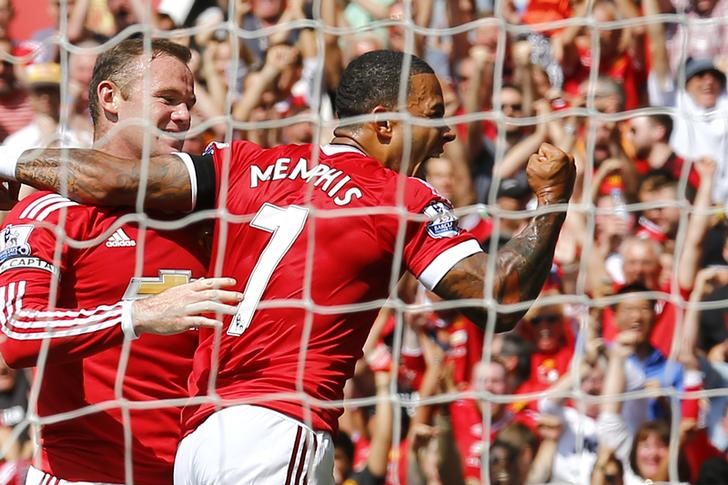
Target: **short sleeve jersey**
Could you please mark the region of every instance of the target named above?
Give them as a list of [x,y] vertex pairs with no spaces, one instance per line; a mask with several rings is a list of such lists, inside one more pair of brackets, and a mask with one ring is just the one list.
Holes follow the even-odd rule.
[[[430,289],[462,258],[481,251],[475,239],[460,230],[449,202],[420,180],[399,175],[350,145],[327,145],[319,148],[308,145],[286,145],[267,150],[248,142],[236,142],[229,146],[216,145],[211,153],[215,171],[217,208],[226,208],[229,215],[220,218],[216,225],[210,273],[235,277],[245,297],[236,316],[225,319],[218,353],[215,349],[213,332],[201,330],[201,342],[196,354],[190,383],[192,396],[205,395],[214,377],[216,394],[225,401],[256,403],[300,420],[321,431],[334,432],[341,407],[332,407],[330,402],[342,399],[345,380],[350,377],[375,317],[400,275],[408,269]],[[185,408],[183,423],[189,433],[214,411],[213,403]]]
[[[40,386],[36,412],[41,418],[62,417],[40,427],[42,460],[39,467],[54,476],[75,482],[126,483],[125,460],[127,453],[126,430],[130,431],[134,483],[145,485],[171,483],[174,455],[181,435],[179,406],[165,405],[163,400],[185,399],[197,336],[195,331],[169,336],[146,334],[130,342],[127,359],[122,345],[126,339],[121,327],[123,303],[205,275],[207,261],[198,231],[188,228],[168,232],[140,228],[126,212],[80,205],[59,195],[41,192],[26,197],[8,215],[0,235],[0,296],[3,302],[0,325],[5,338],[0,345],[0,352],[11,367],[37,367]],[[128,418],[123,415],[121,398],[131,403]],[[135,405],[153,401],[159,404],[146,408]],[[115,388],[120,381],[120,396]]]

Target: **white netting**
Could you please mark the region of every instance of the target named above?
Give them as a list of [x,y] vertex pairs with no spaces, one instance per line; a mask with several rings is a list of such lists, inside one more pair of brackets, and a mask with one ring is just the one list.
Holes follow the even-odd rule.
[[[298,362],[297,393],[291,396],[309,406],[340,407],[342,403],[317,403],[301,391],[313,313],[343,313],[386,307],[395,323],[380,340],[364,348],[369,367],[348,384],[344,430],[365,443],[365,432],[354,420],[382,401],[391,403],[395,418],[388,428],[393,449],[388,480],[401,484],[407,463],[397,458],[408,451],[399,444],[413,441],[414,423],[441,426],[440,438],[429,437],[420,449],[452,468],[438,470],[444,484],[459,472],[481,473],[482,483],[513,483],[526,478],[522,468],[533,463],[531,483],[561,483],[555,477],[573,476],[587,484],[597,456],[595,420],[562,418],[559,426],[522,403],[543,398],[548,387],[569,374],[574,380],[552,392],[542,406],[554,413],[566,406],[583,416],[593,404],[664,397],[673,416],[680,415],[687,397],[701,400],[696,429],[682,436],[680,419],[669,421],[669,483],[680,482],[679,457],[687,459],[684,445],[708,448],[694,440],[707,426],[708,440],[723,451],[728,443],[722,427],[726,396],[723,342],[725,330],[685,338],[688,308],[726,313],[727,300],[718,283],[709,302],[689,302],[680,270],[702,281],[697,267],[726,264],[724,217],[728,179],[728,115],[724,76],[715,109],[692,109],[679,92],[693,73],[687,57],[709,57],[718,69],[726,67],[728,4],[719,0],[708,13],[694,14],[706,6],[674,4],[674,11],[658,10],[657,2],[628,2],[588,1],[577,5],[464,1],[365,2],[290,1],[282,20],[266,27],[268,19],[241,15],[239,9],[252,7],[252,2],[230,1],[225,9],[202,11],[203,2],[162,2],[158,11],[151,2],[128,2],[129,16],[117,16],[118,33],[102,2],[91,2],[85,29],[104,28],[111,40],[94,45],[62,0],[57,34],[37,43],[19,42],[1,57],[21,70],[57,46],[61,73],[58,129],[49,137],[69,148],[81,139],[83,111],[74,111],[79,94],[73,56],[102,53],[131,35],[142,34],[149,50],[151,36],[174,39],[197,37],[195,82],[201,87],[186,150],[199,153],[208,140],[231,141],[242,137],[270,145],[310,138],[325,144],[336,126],[328,93],[338,72],[327,72],[332,49],[348,61],[364,43],[386,47],[388,43],[425,54],[447,87],[445,120],[414,118],[403,109],[384,118],[403,121],[407,134],[415,126],[454,125],[460,139],[444,156],[450,160],[450,194],[462,219],[476,230],[492,222],[481,242],[491,255],[524,217],[566,208],[536,209],[526,201],[521,173],[528,155],[514,161],[517,148],[550,141],[576,154],[580,167],[579,193],[569,206],[570,215],[557,251],[556,283],[531,318],[559,312],[564,333],[555,344],[548,319],[520,326],[521,339],[507,344],[493,334],[496,311],[517,311],[533,302],[500,306],[492,296],[497,258],[488,259],[485,304],[490,312],[484,336],[466,330],[449,309],[483,302],[430,302],[419,288],[415,304],[406,304],[404,297],[333,307],[311,300],[310,285],[316,262],[315,241],[310,240],[302,301],[262,301],[258,308],[299,307],[307,310]],[[669,372],[653,362],[642,382],[630,366],[621,393],[600,396],[606,370],[605,359],[588,353],[602,329],[606,341],[615,338],[599,311],[626,298],[598,287],[597,283],[622,284],[631,279],[618,243],[639,232],[661,246],[662,254],[637,255],[635,264],[673,266],[658,276],[655,267],[636,269],[639,279],[652,278],[645,296],[673,306],[674,337],[669,335],[670,359],[685,361],[684,342],[705,353],[701,366],[704,384],[689,392],[652,384]],[[47,346],[41,349],[25,416],[15,424],[3,450],[9,455],[23,432],[104,410],[122,408],[127,483],[131,483],[133,435],[128,411],[191,404],[187,398],[142,402],[125,399],[123,386],[130,344],[122,350],[114,387],[117,401],[97,403],[67,413],[40,417],[37,411],[39,387],[48,364]],[[671,114],[691,150],[682,166],[663,164],[677,184],[637,191],[661,153],[640,151],[645,143],[636,131],[647,116]],[[219,244],[224,248],[227,223],[251,221],[252,215],[236,218],[223,210],[194,213],[177,222],[163,222],[141,214],[125,216],[92,241],[74,241],[57,228],[56,255],[65,243],[74,249],[102,245],[125,221],[136,220],[141,228],[174,229],[214,216],[222,220]],[[555,453],[540,476],[535,458],[507,456],[505,468],[486,443],[509,421],[522,421],[545,438],[534,445],[533,454]],[[712,203],[700,205],[686,196],[697,159],[707,154],[717,160]],[[256,58],[256,48],[271,55],[270,38],[297,31],[298,56],[281,50],[277,75],[265,78],[266,57]],[[518,347],[527,341],[537,348],[523,392],[516,395]],[[146,173],[153,136],[160,134],[149,103],[144,105],[142,171]],[[626,471],[632,434],[643,419],[627,415],[627,440],[619,444],[617,431],[603,440],[614,445]],[[703,244],[703,258],[681,267],[680,259],[694,247],[691,231],[714,234],[718,244]],[[662,65],[662,85],[651,78],[651,90],[677,85],[677,104],[654,103],[647,80]],[[376,395],[369,379],[375,371],[388,371],[387,353],[393,362],[387,396]],[[401,224],[389,287],[396,294],[405,231]],[[407,483],[435,483],[433,465],[424,458],[417,463],[429,473],[430,482],[409,471]],[[641,226],[628,215],[640,213],[665,227]],[[400,106],[404,104],[409,59],[405,58],[400,86]],[[529,447],[522,429],[503,441]],[[211,380],[208,395],[192,401],[220,403]],[[63,280],[53,280],[49,293],[50,302],[62,291]],[[335,213],[315,213],[318,219],[357,214],[343,208]],[[549,432],[560,426],[559,447],[549,448]],[[518,23],[528,13],[541,12],[540,23]],[[448,447],[459,450],[461,462],[446,462]],[[220,259],[212,266],[214,275],[226,275]],[[691,481],[699,475],[695,460],[690,457]],[[142,84],[148,91],[154,79],[145,71]],[[655,45],[662,25],[667,47]],[[158,29],[170,21],[180,27],[170,32]],[[705,130],[711,131],[713,145],[704,148]],[[504,406],[469,406],[469,402],[509,404]],[[481,412],[477,421],[468,420],[467,410]],[[259,99],[248,100],[244,93],[259,90]],[[256,8],[264,9],[277,2],[261,0]],[[466,83],[479,77],[482,91]],[[144,252],[144,236],[137,241],[139,256]],[[404,161],[414,148],[404,143]],[[664,215],[672,208],[680,210],[676,218]],[[702,215],[703,227],[688,224]],[[145,276],[139,259],[134,274]],[[436,383],[426,392],[420,380]],[[668,146],[666,137],[649,142]],[[457,437],[448,439],[447,422]],[[434,417],[420,415],[427,405]],[[228,181],[223,177],[221,192],[226,194]],[[407,212],[400,206],[395,213],[404,218]],[[344,123],[373,119],[368,115]],[[694,389],[680,378],[674,383]],[[611,162],[614,170],[598,170]],[[587,365],[595,375],[580,372]],[[381,332],[385,319],[374,325]],[[606,244],[598,237],[608,231]]]

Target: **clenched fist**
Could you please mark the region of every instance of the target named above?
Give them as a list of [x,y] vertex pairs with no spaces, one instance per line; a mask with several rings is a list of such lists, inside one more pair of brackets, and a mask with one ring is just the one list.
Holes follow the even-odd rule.
[[576,167],[572,156],[552,145],[547,143],[542,143],[537,153],[530,156],[527,166],[527,173],[529,185],[538,199],[539,205],[562,203],[567,203],[573,191],[576,173]]

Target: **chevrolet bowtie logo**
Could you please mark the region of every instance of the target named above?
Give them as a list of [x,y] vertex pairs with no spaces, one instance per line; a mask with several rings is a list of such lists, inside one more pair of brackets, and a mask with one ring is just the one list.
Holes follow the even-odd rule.
[[191,281],[191,271],[187,270],[159,270],[159,277],[138,277],[132,278],[128,287],[124,295],[124,300],[133,300],[149,296],[158,294],[167,289],[182,285]]

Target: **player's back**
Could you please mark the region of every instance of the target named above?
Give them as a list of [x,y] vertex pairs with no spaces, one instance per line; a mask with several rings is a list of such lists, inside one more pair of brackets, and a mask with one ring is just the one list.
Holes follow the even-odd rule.
[[[169,231],[141,230],[137,224],[118,219],[125,213],[78,205],[54,194],[37,193],[22,201],[10,214],[2,234],[5,245],[1,254],[4,270],[0,275],[3,294],[13,298],[27,312],[17,311],[2,329],[10,337],[3,347],[3,354],[17,366],[34,366],[44,339],[48,341],[47,357],[37,375],[41,379],[38,412],[42,418],[82,410],[81,415],[42,426],[43,470],[68,480],[124,483],[125,427],[130,428],[135,484],[171,483],[171,469],[179,433],[179,408],[170,406],[142,410],[131,409],[129,422],[123,417],[122,400],[134,402],[180,399],[186,397],[186,382],[197,337],[193,332],[167,337],[146,334],[131,342],[127,361],[123,359],[122,344],[124,340],[115,303],[123,298],[130,299],[159,292],[162,288],[204,275],[206,259],[199,245],[197,232],[191,230]],[[55,238],[55,228],[62,228],[69,240],[87,242],[79,245]],[[141,260],[140,277],[136,275],[137,257]],[[116,393],[117,378],[121,384],[121,394]],[[89,412],[88,406],[104,406]]]
[[[230,179],[225,181],[226,148],[214,154],[219,187],[229,183],[229,193],[218,193],[218,205],[227,207],[231,214],[229,222],[217,224],[211,268],[219,267],[243,285],[245,298],[236,317],[224,326],[216,381],[217,391],[224,399],[259,398],[262,404],[305,421],[306,417],[298,399],[274,394],[301,391],[323,401],[341,400],[344,381],[351,375],[377,311],[405,268],[420,276],[437,250],[463,242],[459,236],[430,245],[419,243],[429,231],[443,231],[443,236],[453,236],[454,219],[441,220],[440,228],[422,222],[428,210],[438,212],[444,202],[430,187],[420,181],[398,175],[352,147],[334,144],[322,147],[317,159],[310,145],[285,146],[265,151],[250,143],[236,143],[230,149]],[[192,394],[203,394],[207,391],[213,336],[211,332],[202,332],[193,373]],[[312,418],[314,429],[333,431],[340,410],[315,408]],[[212,411],[210,405],[185,410],[188,431]],[[398,239],[403,263],[392,268]]]

